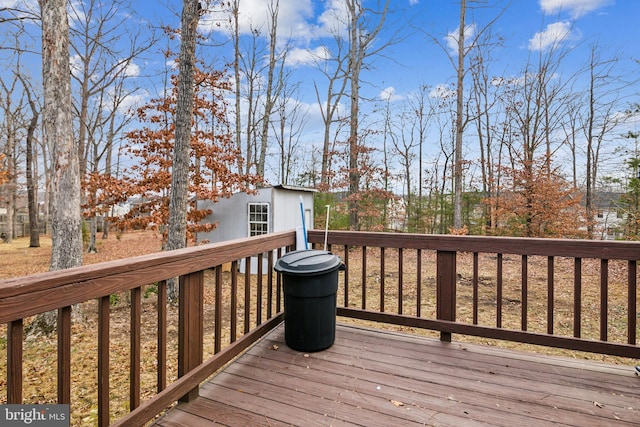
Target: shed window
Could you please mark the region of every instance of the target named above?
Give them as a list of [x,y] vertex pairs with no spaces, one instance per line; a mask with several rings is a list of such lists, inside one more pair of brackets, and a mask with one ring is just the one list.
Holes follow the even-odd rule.
[[255,236],[269,233],[269,203],[248,203],[248,220],[249,236]]

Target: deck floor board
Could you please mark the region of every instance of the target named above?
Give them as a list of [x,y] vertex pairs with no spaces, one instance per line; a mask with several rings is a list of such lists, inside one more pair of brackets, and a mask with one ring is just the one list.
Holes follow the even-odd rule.
[[610,365],[501,349],[459,342],[445,343],[435,339],[338,324],[335,344],[325,351],[305,354],[288,348],[284,341],[284,327],[281,325],[200,388],[200,397],[192,402],[178,405],[153,424],[164,427],[197,425],[260,426],[311,425],[356,426],[422,425],[433,426],[504,426],[525,425],[548,426],[640,426],[640,378],[634,376],[631,367]]

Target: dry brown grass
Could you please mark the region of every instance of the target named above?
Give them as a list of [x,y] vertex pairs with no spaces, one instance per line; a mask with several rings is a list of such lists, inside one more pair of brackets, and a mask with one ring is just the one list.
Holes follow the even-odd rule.
[[[74,317],[72,341],[72,426],[95,425],[97,418],[97,332],[97,315],[96,302],[84,303]],[[111,415],[114,420],[128,412],[129,354],[129,317],[128,294],[115,296],[110,319],[111,359]],[[56,401],[56,336],[27,336],[24,345],[24,401],[31,403],[50,403]],[[0,278],[30,274],[48,270],[50,242],[43,236],[41,248],[28,248],[28,239],[19,239],[10,245],[0,244]],[[143,300],[142,363],[142,400],[155,394],[157,313],[155,293],[150,292]],[[99,253],[85,255],[85,264],[156,252],[160,247],[160,240],[149,232],[136,232],[99,242]],[[528,330],[545,333],[547,326],[547,266],[545,257],[531,257],[529,261]],[[573,324],[573,261],[557,259],[555,268],[554,333],[571,336]],[[624,264],[610,263],[609,340],[623,342],[626,338],[626,268]],[[503,260],[503,327],[520,329],[521,303],[520,257],[506,255]],[[582,329],[584,337],[599,338],[599,319],[597,315],[599,304],[599,262],[585,260],[583,267],[583,308]],[[480,257],[479,325],[495,326],[496,286],[496,256],[483,253]],[[458,260],[459,275],[457,317],[459,321],[472,322],[471,254],[460,254]],[[619,358],[468,337],[454,336],[455,340],[469,341],[494,346],[524,349],[530,351],[630,365],[635,361]],[[384,255],[385,262],[383,302],[386,312],[398,312],[399,276],[398,251],[387,249]],[[404,314],[416,314],[418,305],[416,296],[417,278],[415,251],[403,251],[402,288]],[[435,317],[435,253],[424,251],[422,262],[422,292],[420,306],[422,317]],[[375,310],[381,307],[381,269],[379,249],[369,249],[367,255],[366,292],[367,308]],[[212,275],[207,271],[205,281],[205,358],[213,354],[213,303],[215,294]],[[349,306],[360,307],[363,294],[358,289],[362,274],[360,266],[362,251],[356,248],[349,254],[351,283]],[[0,324],[0,389],[6,389],[6,326]],[[229,288],[223,287],[223,345],[229,342]],[[238,332],[243,331],[244,289],[242,276],[238,282]],[[174,341],[168,345],[169,382],[176,378],[176,346]],[[177,311],[169,307],[169,337],[175,340],[177,333]],[[382,325],[393,330],[436,336],[434,332]],[[344,292],[340,288],[337,303],[344,306]],[[263,297],[263,316],[266,316],[266,293]],[[256,323],[255,309],[251,316],[251,325]],[[6,402],[6,395],[1,395],[0,403]],[[344,259],[340,249],[333,251]],[[354,322],[349,319],[339,319],[343,322]],[[256,302],[255,291],[250,298]]]

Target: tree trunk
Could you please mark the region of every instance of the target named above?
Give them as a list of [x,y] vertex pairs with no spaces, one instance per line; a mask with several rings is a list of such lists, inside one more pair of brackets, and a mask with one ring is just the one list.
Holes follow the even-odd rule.
[[50,270],[64,269],[82,265],[82,246],[80,200],[80,186],[78,148],[73,136],[69,52],[69,25],[65,0],[40,0],[42,20],[43,76],[44,98],[43,121],[44,138],[52,149],[53,162],[52,201],[52,249]]
[[463,110],[464,92],[463,88],[465,69],[465,26],[466,0],[461,0],[460,7],[460,18],[458,36],[458,54],[456,108],[456,123],[455,146],[454,175],[454,229],[461,229],[463,225],[462,222],[462,164],[463,158],[462,153],[464,125],[463,116],[464,112]]
[[27,130],[26,145],[26,169],[27,191],[28,201],[29,223],[30,242],[29,247],[40,247],[39,236],[39,213],[37,200],[36,183],[33,172],[33,141],[38,119],[38,113],[31,99],[30,100],[33,115]]
[[[45,145],[51,147],[52,163],[51,201],[52,217],[52,244],[50,270],[60,270],[82,265],[82,245],[80,199],[80,184],[78,154],[78,148],[74,140],[72,121],[72,106],[69,55],[69,33],[68,18],[65,0],[40,0],[42,27],[42,62],[44,95],[43,120],[43,134]],[[36,316],[31,329],[48,333],[54,330],[57,319],[56,311],[53,311]]]
[[[194,100],[195,39],[200,9],[200,4],[198,0],[184,0],[182,15],[181,45],[179,59],[179,69],[176,112],[175,141],[169,208],[169,218],[167,250],[172,250],[185,247],[186,241],[186,218],[188,202],[188,189],[191,129]],[[168,292],[170,301],[175,302],[178,298],[176,285],[175,281],[171,281]]]

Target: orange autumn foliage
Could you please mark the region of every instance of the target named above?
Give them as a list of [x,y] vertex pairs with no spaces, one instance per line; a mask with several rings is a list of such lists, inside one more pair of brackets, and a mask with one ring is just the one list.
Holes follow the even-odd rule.
[[495,221],[492,225],[492,234],[528,237],[541,237],[574,238],[585,237],[586,224],[584,218],[584,209],[580,204],[581,196],[561,175],[557,170],[548,170],[545,160],[537,160],[518,169],[506,167],[502,169],[502,183],[495,194],[484,201],[493,208]]
[[[96,197],[92,198],[85,207],[87,212],[100,213],[98,207],[135,199],[130,211],[122,218],[111,218],[119,228],[150,228],[160,230],[165,237],[169,214],[169,199],[172,175],[177,89],[177,76],[171,76],[172,86],[166,97],[153,99],[146,105],[138,109],[137,117],[143,126],[126,134],[128,145],[124,148],[132,158],[134,165],[125,170],[122,179],[97,174],[87,176],[86,187],[95,190]],[[242,157],[234,143],[227,119],[227,111],[224,96],[230,87],[224,73],[216,71],[205,72],[197,69],[195,75],[195,94],[191,138],[191,162],[189,168],[189,209],[187,213],[187,238],[193,242],[196,232],[211,231],[216,224],[200,223],[211,211],[197,208],[197,200],[217,200],[221,197],[227,197],[237,191],[248,191],[259,182],[259,177],[237,173]]]

